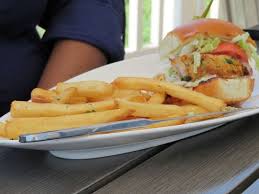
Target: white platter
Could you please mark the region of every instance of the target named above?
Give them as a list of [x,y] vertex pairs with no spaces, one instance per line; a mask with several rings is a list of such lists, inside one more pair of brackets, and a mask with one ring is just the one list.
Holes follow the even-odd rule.
[[[259,113],[259,109],[256,109],[235,114],[227,117],[194,123],[186,124],[177,126],[131,131],[109,134],[86,136],[56,140],[33,143],[28,143],[22,144],[15,140],[0,139],[0,146],[16,148],[40,150],[47,150],[57,157],[69,159],[83,159],[96,158],[120,154],[144,149],[168,143],[199,134],[207,131],[231,121],[257,114]],[[157,54],[151,54],[153,55],[148,55],[138,58],[123,61],[108,65],[83,74],[68,81],[95,80],[101,80],[109,82],[119,76],[134,76],[151,77],[164,70],[167,64],[161,63]],[[255,89],[253,96],[259,95],[258,87],[258,80],[257,78]],[[8,114],[0,118],[0,122],[5,120],[10,116]],[[250,107],[255,105],[255,101],[251,101],[246,104]]]

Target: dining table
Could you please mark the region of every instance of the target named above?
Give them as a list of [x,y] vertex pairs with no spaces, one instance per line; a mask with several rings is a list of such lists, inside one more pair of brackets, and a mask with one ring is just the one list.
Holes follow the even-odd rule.
[[179,194],[184,193],[217,193],[221,194],[230,193],[243,193],[248,194],[259,193],[259,115],[255,115],[250,117],[227,123],[207,132],[174,142],[139,151],[119,155],[100,158],[83,160],[66,160],[55,157],[46,151],[31,150],[0,147],[0,194],[70,194],[78,193],[82,194],[87,193],[105,194],[114,193],[148,193],[175,193]]
[[0,147],[0,194],[56,194],[89,193],[103,194],[110,193],[241,193],[247,191],[249,193],[259,193],[258,183],[259,173],[259,115],[228,123],[208,132],[169,144],[130,153],[96,159],[80,160],[68,160],[56,158],[46,151],[26,150]]

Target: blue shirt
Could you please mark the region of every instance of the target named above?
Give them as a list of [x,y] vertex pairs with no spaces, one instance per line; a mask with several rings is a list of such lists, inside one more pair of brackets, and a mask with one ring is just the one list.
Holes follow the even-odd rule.
[[[43,70],[46,64],[54,43],[58,40],[63,39],[69,39],[82,41],[90,44],[102,50],[110,63],[122,59],[124,55],[122,36],[124,29],[124,5],[123,0],[27,0],[23,1],[19,0],[0,0],[0,70],[1,74],[0,79],[0,114],[8,111],[11,100],[25,100],[29,99],[31,90],[36,87]],[[44,36],[41,40],[35,29],[36,25],[39,25],[46,29]]]

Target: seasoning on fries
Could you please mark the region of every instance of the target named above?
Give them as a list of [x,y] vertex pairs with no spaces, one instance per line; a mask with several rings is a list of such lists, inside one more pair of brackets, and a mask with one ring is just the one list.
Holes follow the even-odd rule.
[[43,103],[44,104],[29,102],[17,101],[13,101],[13,102],[11,106],[11,115],[13,118],[26,117],[50,117],[68,115],[81,114],[85,113],[98,112],[102,111],[115,109],[115,103],[112,99],[107,101],[103,101],[91,103],[79,104],[65,104]]
[[[32,102],[14,101],[11,106],[11,118],[5,123],[0,123],[0,135],[12,139],[16,139],[22,134],[42,132],[68,128],[85,126],[137,118],[162,119],[178,117],[193,114],[197,114],[224,110],[226,106],[223,101],[167,82],[148,78],[124,77],[120,77],[109,83],[98,81],[89,81],[69,83],[59,83],[55,89],[51,90],[46,90],[38,88],[34,89],[31,94]],[[147,128],[153,128],[178,125],[191,122],[195,122],[212,118],[213,117],[199,117],[191,119],[167,121],[144,127]],[[185,103],[177,103],[173,100],[169,101],[168,97]]]
[[17,139],[19,135],[23,134],[43,132],[48,131],[62,129],[79,127],[97,124],[104,123],[112,122],[124,119],[131,115],[133,111],[128,109],[116,109],[114,110],[110,110],[101,112],[97,112],[81,114],[70,115],[54,117],[46,117],[24,118],[14,118],[6,123],[4,136],[13,139]]
[[82,82],[64,83],[58,83],[56,88],[57,92],[61,93],[67,89],[72,87],[76,88],[79,96],[82,96],[92,98],[104,98],[112,95],[114,89],[112,85],[108,83],[100,81],[80,81]]
[[57,101],[57,103],[62,104],[66,104],[70,102],[70,99],[77,95],[78,91],[77,93],[77,88],[73,87],[65,89],[62,93],[57,93],[56,99]]

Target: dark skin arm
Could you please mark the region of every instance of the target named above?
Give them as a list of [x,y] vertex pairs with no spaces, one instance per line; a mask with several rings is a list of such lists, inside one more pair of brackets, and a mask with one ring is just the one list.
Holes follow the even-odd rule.
[[42,76],[38,85],[41,88],[48,89],[54,86],[59,82],[62,82],[82,73],[103,65],[107,63],[107,60],[104,54],[98,49],[94,47],[89,44],[83,42],[72,40],[62,40],[57,42],[53,50],[46,66],[43,72]]

